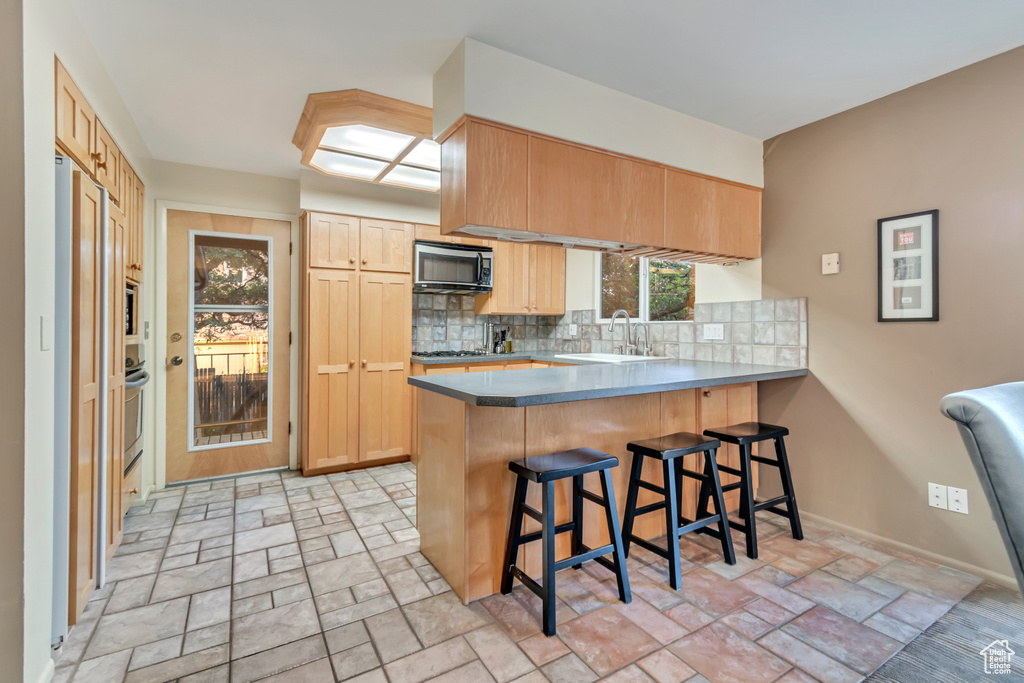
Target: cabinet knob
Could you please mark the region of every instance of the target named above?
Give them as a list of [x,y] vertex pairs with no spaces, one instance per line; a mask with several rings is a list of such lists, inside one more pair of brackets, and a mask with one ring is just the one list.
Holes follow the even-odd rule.
[[356,261],[355,257],[350,257],[349,262],[351,263],[355,263]]
[[364,258],[363,258],[361,262],[364,265],[368,263],[368,259]]
[[136,487],[127,492],[130,494],[137,494],[139,493],[139,489]]
[[711,393],[711,390],[707,389],[706,389],[702,391],[704,397],[710,397]]
[[367,365],[368,361],[365,359],[363,359],[361,364],[363,368],[367,367]]
[[350,366],[348,367],[354,367],[355,363],[355,360],[350,360],[348,365]]

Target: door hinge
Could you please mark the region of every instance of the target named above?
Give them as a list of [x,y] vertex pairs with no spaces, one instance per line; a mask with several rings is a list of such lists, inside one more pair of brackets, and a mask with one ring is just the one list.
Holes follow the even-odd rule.
[[291,435],[292,433],[292,423],[290,420],[288,423],[288,434]]
[[292,255],[293,253],[293,243],[291,242],[289,242],[289,255]]
[[292,345],[293,341],[293,335],[291,331],[289,331],[289,345]]

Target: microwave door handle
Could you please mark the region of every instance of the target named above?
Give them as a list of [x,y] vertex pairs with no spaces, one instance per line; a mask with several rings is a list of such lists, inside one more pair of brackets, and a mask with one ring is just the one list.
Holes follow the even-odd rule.
[[476,281],[478,285],[482,282],[483,260],[483,255],[481,252],[477,252],[476,255],[477,260]]
[[150,380],[150,374],[144,370],[139,373],[139,377],[136,379],[129,380],[125,382],[125,389],[131,390],[141,388]]

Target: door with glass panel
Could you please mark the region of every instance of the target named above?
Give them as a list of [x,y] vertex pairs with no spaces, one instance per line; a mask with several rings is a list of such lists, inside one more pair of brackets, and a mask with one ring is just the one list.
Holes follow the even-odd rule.
[[288,466],[290,271],[289,244],[291,227],[289,222],[174,210],[168,211],[167,374],[166,480],[171,482]]

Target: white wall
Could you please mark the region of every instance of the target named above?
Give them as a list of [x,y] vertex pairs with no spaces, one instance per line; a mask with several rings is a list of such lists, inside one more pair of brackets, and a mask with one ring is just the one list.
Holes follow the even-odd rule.
[[5,296],[24,290],[24,371],[28,381],[20,398],[29,410],[25,410],[24,498],[24,601],[21,627],[24,633],[22,678],[27,681],[48,680],[52,671],[49,646],[52,569],[52,520],[53,382],[54,359],[52,350],[40,351],[40,316],[54,317],[54,129],[54,53],[58,55],[103,122],[132,163],[143,181],[147,182],[147,150],[122,101],[84,31],[69,0],[36,0],[24,3],[23,29],[24,87],[24,238],[24,270],[32,275],[29,285],[5,290]]
[[467,38],[452,54],[435,76],[433,98],[435,136],[466,113],[529,130],[759,187],[763,185],[762,145],[760,140],[668,109]]
[[300,189],[299,203],[302,209],[306,210],[408,222],[438,225],[440,221],[440,198],[438,194],[402,188],[377,185],[366,182],[326,176],[314,171],[302,170],[299,181]]

